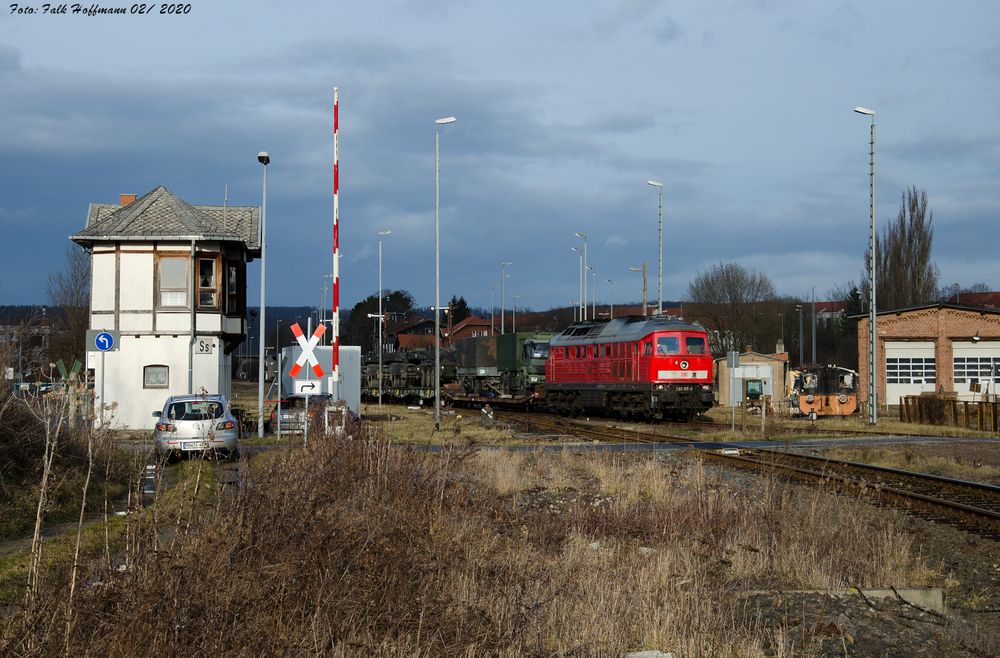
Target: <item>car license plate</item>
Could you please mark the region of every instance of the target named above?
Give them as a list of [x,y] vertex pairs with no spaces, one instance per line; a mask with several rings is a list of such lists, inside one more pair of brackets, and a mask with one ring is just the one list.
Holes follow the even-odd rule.
[[207,449],[209,446],[207,441],[188,441],[180,443],[182,450],[200,450]]

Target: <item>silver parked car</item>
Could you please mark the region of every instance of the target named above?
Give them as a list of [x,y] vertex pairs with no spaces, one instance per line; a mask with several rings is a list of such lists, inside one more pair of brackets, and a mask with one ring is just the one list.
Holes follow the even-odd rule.
[[158,418],[154,432],[154,440],[157,453],[162,456],[182,455],[207,451],[233,459],[238,458],[239,450],[240,426],[233,414],[225,397],[220,395],[183,395],[169,397],[161,411],[154,411],[153,416]]

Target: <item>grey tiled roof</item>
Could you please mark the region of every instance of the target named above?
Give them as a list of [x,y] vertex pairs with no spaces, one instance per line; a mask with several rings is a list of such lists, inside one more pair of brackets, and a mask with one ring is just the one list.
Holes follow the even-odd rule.
[[259,211],[257,207],[239,206],[192,206],[162,186],[160,186],[127,205],[91,203],[88,212],[86,228],[69,238],[80,244],[89,244],[97,241],[118,240],[167,240],[171,238],[230,241],[241,241],[252,252],[259,252]]

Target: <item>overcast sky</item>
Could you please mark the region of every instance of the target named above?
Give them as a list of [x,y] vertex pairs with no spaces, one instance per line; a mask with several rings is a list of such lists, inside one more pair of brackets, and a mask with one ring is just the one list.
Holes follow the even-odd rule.
[[[1000,200],[1000,3],[976,2],[729,0],[708,3],[640,1],[320,2],[244,0],[192,0],[189,14],[105,16],[13,15],[5,2],[0,27],[0,221],[4,230],[0,263],[0,304],[44,303],[46,273],[61,267],[69,235],[82,228],[88,205],[165,186],[191,204],[222,204],[226,184],[231,205],[259,205],[262,195],[257,151],[268,150],[268,303],[319,305],[332,247],[332,89],[340,87],[342,306],[377,292],[377,231],[390,229],[383,251],[383,286],[408,290],[422,306],[434,302],[434,118],[455,115],[459,122],[441,129],[442,298],[462,294],[473,305],[487,306],[503,260],[511,260],[506,302],[539,309],[570,304],[580,296],[575,231],[587,232],[590,263],[596,267],[598,303],[606,303],[612,278],[616,301],[640,299],[641,277],[628,269],[648,260],[650,299],[656,296],[657,192],[646,179],[664,181],[664,298],[684,298],[690,279],[716,262],[735,261],[769,275],[782,295],[805,296],[861,276],[868,233],[869,120],[851,110],[858,104],[877,110],[877,222],[882,226],[897,215],[902,191],[911,184],[926,189],[934,216],[934,255],[943,283],[985,283],[1000,290],[1000,269],[995,264]],[[250,270],[250,304],[258,296],[258,263]]]

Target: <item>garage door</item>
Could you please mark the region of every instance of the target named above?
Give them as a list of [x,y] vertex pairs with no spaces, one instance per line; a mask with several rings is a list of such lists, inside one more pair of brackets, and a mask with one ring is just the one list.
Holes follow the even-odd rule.
[[923,392],[936,390],[935,357],[934,342],[930,341],[913,342],[887,341],[885,350],[886,376],[886,404],[898,404],[900,397],[908,395],[918,395]]
[[989,392],[993,393],[1000,382],[1000,341],[983,341],[975,342],[968,340],[952,341],[953,355],[953,371],[955,390],[963,398],[971,398],[970,385],[977,382],[984,385],[990,382]]

